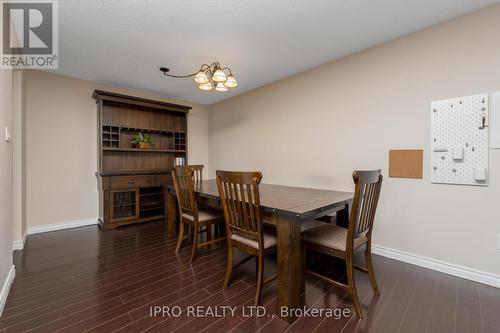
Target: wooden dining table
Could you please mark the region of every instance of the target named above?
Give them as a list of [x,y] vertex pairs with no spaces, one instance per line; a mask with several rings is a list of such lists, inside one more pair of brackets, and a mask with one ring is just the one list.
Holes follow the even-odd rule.
[[[266,184],[260,184],[260,201],[264,219],[267,223],[275,225],[277,230],[278,302],[279,308],[285,307],[289,309],[302,308],[303,304],[301,283],[303,276],[301,261],[301,223],[337,212],[337,224],[347,226],[350,205],[353,198],[353,193],[348,192]],[[175,198],[175,192],[173,185],[167,187],[167,232],[169,238],[175,238],[176,232],[177,204]],[[195,191],[198,199],[217,201],[220,197],[215,179],[195,182]],[[289,322],[295,321],[296,317],[292,315],[286,315],[281,317]],[[283,311],[289,313],[294,311]]]

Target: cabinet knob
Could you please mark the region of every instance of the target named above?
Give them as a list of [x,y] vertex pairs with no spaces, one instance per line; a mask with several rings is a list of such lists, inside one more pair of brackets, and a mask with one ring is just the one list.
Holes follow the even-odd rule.
[[128,183],[129,184],[134,184],[137,182],[133,180],[129,180]]

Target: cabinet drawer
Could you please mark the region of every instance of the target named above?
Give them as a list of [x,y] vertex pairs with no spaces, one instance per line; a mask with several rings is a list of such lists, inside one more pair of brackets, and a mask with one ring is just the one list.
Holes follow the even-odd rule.
[[132,188],[143,187],[151,186],[151,176],[120,176],[118,177],[111,177],[109,180],[109,190],[116,190]]
[[172,178],[171,175],[164,174],[162,175],[153,175],[152,178],[151,183],[152,181],[152,186],[162,186],[168,184],[172,182]]

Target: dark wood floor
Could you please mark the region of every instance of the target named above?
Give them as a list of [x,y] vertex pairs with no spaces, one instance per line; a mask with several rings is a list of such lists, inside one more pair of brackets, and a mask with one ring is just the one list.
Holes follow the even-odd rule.
[[[217,249],[205,252],[190,267],[187,246],[177,258],[174,253],[174,241],[165,239],[165,231],[159,222],[103,233],[93,226],[29,236],[24,252],[15,252],[16,277],[0,322],[0,333],[13,332],[136,332],[145,331],[168,332],[362,332],[500,332],[500,290],[465,280],[377,256],[373,259],[382,295],[374,298],[367,276],[357,273],[358,291],[363,305],[364,319],[360,321],[350,315],[337,320],[331,318],[300,318],[292,326],[272,315],[276,313],[276,281],[263,290],[263,302],[269,315],[261,318],[244,316],[240,306],[252,305],[255,290],[254,263],[250,261],[236,273],[230,288],[226,292],[221,291],[225,268],[225,250]],[[235,316],[198,318],[186,317],[150,317],[150,305],[181,306],[195,305],[208,306],[223,305],[240,307]],[[344,292],[308,276],[305,299],[307,306],[317,308],[351,308],[350,300]],[[268,273],[275,269],[273,259],[268,262]]]

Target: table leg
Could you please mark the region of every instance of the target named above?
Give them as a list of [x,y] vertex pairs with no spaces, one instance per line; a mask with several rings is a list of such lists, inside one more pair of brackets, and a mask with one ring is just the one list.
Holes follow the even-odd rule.
[[169,192],[167,192],[166,201],[167,212],[166,216],[167,232],[167,238],[171,239],[176,237],[176,227],[177,209],[176,198]]
[[337,211],[336,216],[336,221],[337,225],[344,228],[348,228],[349,222],[349,207],[351,203],[347,203],[343,209]]
[[300,221],[295,221],[282,217],[278,217],[277,222],[278,244],[278,300],[280,316],[285,320],[291,323],[297,318],[290,310],[302,307],[303,301],[301,294],[301,285],[303,272],[301,262],[301,242]]

